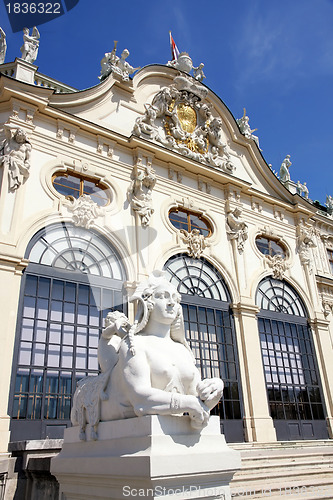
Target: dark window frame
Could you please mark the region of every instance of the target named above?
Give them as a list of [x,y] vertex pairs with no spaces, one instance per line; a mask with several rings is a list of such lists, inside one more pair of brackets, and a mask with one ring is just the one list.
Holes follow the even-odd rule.
[[[70,424],[69,415],[70,409],[68,402],[72,397],[78,380],[87,375],[97,375],[99,371],[97,360],[98,339],[104,324],[104,319],[108,311],[118,309],[127,312],[127,304],[122,282],[126,279],[124,266],[119,264],[122,274],[121,279],[107,278],[81,272],[70,271],[37,263],[30,262],[23,275],[21,284],[12,372],[11,388],[8,409],[11,419],[12,439],[22,439],[23,428],[26,424],[26,438],[36,439],[61,436],[51,436],[52,428],[64,428]],[[24,397],[34,403],[40,398],[40,414],[35,414],[38,418],[28,418],[27,413],[19,418],[17,412],[13,415],[15,398]],[[25,296],[36,301],[35,309],[31,318],[30,332],[31,338],[27,342],[23,336],[24,306]],[[16,376],[20,371],[28,377],[27,391],[22,391],[20,396],[15,390]],[[48,304],[41,311],[47,314],[45,319],[38,318],[38,296],[44,301],[48,300]],[[28,259],[30,251],[47,228],[34,235],[27,248],[26,255]],[[52,318],[52,300],[62,305],[60,318]],[[59,357],[58,366],[49,366],[50,349],[55,349],[55,355]],[[98,232],[91,230],[98,238],[103,240],[120,260],[120,257],[110,243]],[[25,341],[32,352],[19,360],[22,345]],[[62,296],[51,296],[54,284],[63,286]],[[41,349],[39,361],[43,355],[43,363],[32,362],[37,348]],[[37,340],[38,330],[43,322],[46,338]],[[73,320],[65,319],[66,305],[70,304]],[[34,375],[40,372],[40,381],[35,380],[36,390],[29,386]],[[80,306],[88,316],[77,322]],[[41,294],[39,288],[41,280],[44,287],[49,286],[47,293]],[[52,332],[59,331],[59,340],[50,340]],[[28,280],[36,281],[36,289],[27,287]],[[86,344],[81,346],[78,335],[85,336]],[[76,364],[77,356],[81,356],[84,367]],[[67,285],[70,293],[74,294],[72,299],[65,295]],[[87,299],[80,299],[79,293],[83,292]],[[101,296],[101,304],[96,303],[99,292]],[[49,392],[46,384],[51,385]],[[47,410],[50,418],[45,417]],[[66,378],[71,380],[67,385]],[[105,300],[103,304],[103,294],[105,294]],[[66,333],[68,340],[64,340]],[[114,302],[109,304],[109,299]]]

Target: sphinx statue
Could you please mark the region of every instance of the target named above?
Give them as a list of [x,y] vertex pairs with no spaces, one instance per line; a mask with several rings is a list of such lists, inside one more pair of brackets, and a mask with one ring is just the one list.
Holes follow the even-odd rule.
[[145,282],[140,283],[130,300],[137,302],[137,314],[132,325],[123,313],[116,311],[108,314],[99,344],[98,357],[102,373],[95,377],[86,377],[80,381],[75,393],[71,417],[73,426],[80,426],[80,439],[84,440],[87,422],[91,425],[91,439],[98,439],[97,431],[99,422],[125,419],[144,415],[166,415],[189,419],[193,429],[201,430],[208,424],[210,410],[220,401],[223,390],[223,381],[218,378],[206,379],[202,380],[189,345],[185,338],[185,334],[180,295],[172,284],[166,280],[163,272],[154,271]]

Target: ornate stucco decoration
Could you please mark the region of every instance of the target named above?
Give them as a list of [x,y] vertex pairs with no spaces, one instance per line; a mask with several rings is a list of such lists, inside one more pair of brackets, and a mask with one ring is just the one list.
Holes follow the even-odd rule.
[[174,78],[173,84],[168,87],[164,87],[153,99],[151,104],[145,103],[145,115],[136,119],[133,130],[134,135],[158,142],[164,146],[177,152],[189,158],[206,164],[229,173],[233,173],[235,168],[231,161],[224,142],[222,131],[222,118],[212,116],[211,105],[205,101],[208,92],[206,88],[189,76],[179,75]]
[[316,247],[314,227],[310,226],[306,224],[297,226],[297,233],[296,231],[297,239],[297,251],[300,257],[301,262],[303,265],[307,265],[311,268],[311,250],[309,249]]
[[83,194],[77,199],[71,200],[67,206],[68,210],[72,212],[73,214],[72,218],[74,225],[82,227],[89,229],[94,223],[98,216],[104,215],[104,209],[100,207],[93,201],[89,195]]
[[123,50],[120,59],[116,54],[117,45],[118,41],[114,41],[114,48],[110,53],[106,53],[101,61],[101,73],[99,78],[102,82],[104,80],[112,73],[113,76],[117,75],[119,77],[124,81],[129,81],[129,76],[139,69],[139,67],[135,68],[130,65],[126,60],[129,55],[129,51],[126,49]]
[[8,173],[8,187],[10,191],[15,191],[22,185],[29,176],[29,172],[31,164],[31,145],[28,139],[26,132],[22,129],[13,124],[4,124],[4,130],[6,137],[0,145],[0,165],[7,169]]
[[277,279],[282,280],[285,272],[289,267],[284,256],[277,254],[273,256],[267,255],[264,256],[265,262],[272,270],[272,275],[274,279]]
[[190,257],[196,258],[200,258],[204,250],[209,244],[206,239],[204,235],[202,235],[198,229],[193,229],[190,233],[183,229],[180,231],[180,235],[184,243],[186,244],[188,248],[187,252]]
[[333,314],[333,298],[330,299],[323,297],[322,300],[323,311],[326,318],[331,314]]
[[137,164],[133,168],[131,176],[132,180],[127,193],[127,197],[131,207],[140,217],[142,226],[148,226],[154,210],[152,206],[152,191],[156,183],[156,177],[154,169],[150,165],[140,168]]
[[248,227],[246,223],[241,219],[242,210],[239,206],[232,210],[227,204],[226,230],[229,240],[235,240],[237,244],[237,248],[240,254],[243,254],[245,242],[248,238]]

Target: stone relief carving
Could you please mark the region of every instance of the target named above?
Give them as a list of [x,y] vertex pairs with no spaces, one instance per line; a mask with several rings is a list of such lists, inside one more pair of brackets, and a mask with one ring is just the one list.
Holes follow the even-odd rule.
[[105,80],[110,74],[117,75],[124,81],[129,81],[129,76],[139,69],[139,67],[135,68],[130,65],[126,60],[129,55],[129,51],[125,48],[123,51],[120,58],[116,55],[117,45],[118,41],[114,41],[114,48],[110,53],[106,53],[101,61],[101,73],[99,77],[101,81]]
[[73,221],[74,225],[82,227],[89,229],[94,223],[97,217],[104,214],[104,209],[98,206],[92,199],[89,195],[83,194],[77,199],[73,199],[67,206],[69,211],[73,212]]
[[194,67],[192,60],[188,53],[184,52],[181,52],[177,59],[173,59],[172,61],[168,61],[167,65],[175,68],[178,70],[185,72],[189,74],[193,69],[193,76],[196,80],[201,82],[205,77],[203,70],[204,65],[202,62],[198,67]]
[[273,257],[269,255],[265,255],[264,260],[265,258],[265,262],[272,270],[272,275],[274,279],[277,279],[282,280],[285,272],[288,268],[289,267],[284,256],[277,254],[273,256]]
[[317,247],[315,240],[314,228],[308,225],[298,225],[297,228],[297,251],[300,257],[301,263],[310,266],[311,262],[311,248]]
[[235,240],[237,244],[237,248],[240,254],[243,253],[245,241],[248,239],[248,227],[246,223],[241,219],[242,210],[238,206],[233,210],[229,208],[227,209],[226,228],[227,233],[230,240]]
[[110,421],[152,414],[177,416],[177,418],[188,418],[194,429],[200,430],[207,425],[210,410],[220,401],[223,390],[223,381],[217,378],[201,380],[199,372],[195,365],[195,359],[185,338],[185,332],[179,293],[173,285],[167,281],[162,272],[155,271],[146,281],[139,284],[130,300],[138,303],[136,318],[132,326],[124,314],[117,312],[108,314],[99,344],[98,357],[102,372],[98,377],[87,377],[81,380],[75,393],[71,415],[72,424],[80,427],[80,438],[85,440],[85,430],[88,422],[92,427],[92,439],[97,439],[97,428],[99,421]]
[[39,46],[39,42],[40,36],[39,32],[36,26],[34,25],[31,36],[29,28],[23,28],[23,44],[20,49],[22,54],[22,59],[29,63],[34,63],[37,58]]
[[188,247],[188,256],[195,258],[199,258],[202,254],[204,250],[209,244],[205,236],[201,234],[199,230],[195,228],[190,233],[183,229],[180,230],[180,234],[183,241]]
[[283,183],[287,183],[289,180],[290,182],[290,174],[289,169],[292,164],[290,160],[290,155],[286,155],[286,156],[281,165],[279,175],[280,181]]
[[0,144],[0,165],[7,166],[8,172],[9,190],[14,191],[29,177],[29,171],[31,164],[31,145],[24,130],[15,125],[5,124],[3,129],[7,138]]
[[322,301],[323,311],[326,318],[331,314],[333,314],[333,299],[322,298]]
[[252,133],[258,129],[251,129],[249,123],[249,118],[246,114],[246,108],[244,108],[244,112],[242,118],[236,120],[241,132],[247,139],[251,139],[254,140],[257,145],[259,149],[259,138]]
[[7,47],[6,36],[6,35],[2,28],[0,26],[0,64],[3,64],[5,60]]
[[128,190],[127,195],[128,200],[134,212],[137,212],[141,219],[142,226],[148,226],[154,210],[152,206],[152,191],[156,183],[156,177],[154,169],[149,166],[147,166],[141,169],[136,164],[133,168],[131,176],[132,181]]
[[222,120],[212,115],[210,103],[203,102],[207,95],[207,89],[190,77],[181,75],[174,78],[173,84],[162,89],[154,98],[151,104],[145,104],[145,115],[136,119],[133,129],[135,135],[153,140],[191,159],[205,163],[213,167],[230,173],[234,173],[234,166],[231,161],[224,142],[222,128]]
[[326,202],[325,204],[327,208],[327,212],[330,216],[331,215],[333,214],[333,197],[331,195],[327,195],[326,198]]

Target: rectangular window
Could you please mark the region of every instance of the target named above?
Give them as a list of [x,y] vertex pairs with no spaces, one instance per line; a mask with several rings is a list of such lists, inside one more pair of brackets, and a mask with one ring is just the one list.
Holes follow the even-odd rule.
[[327,249],[328,258],[329,260],[330,270],[333,275],[333,250]]

